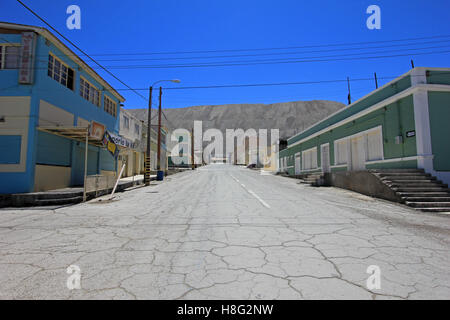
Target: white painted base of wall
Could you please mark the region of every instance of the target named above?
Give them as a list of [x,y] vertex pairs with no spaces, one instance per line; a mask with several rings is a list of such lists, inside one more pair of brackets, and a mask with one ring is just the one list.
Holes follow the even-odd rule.
[[36,165],[35,170],[35,182],[34,191],[37,192],[57,189],[69,187],[71,182],[71,168],[69,167],[54,166],[48,165]]

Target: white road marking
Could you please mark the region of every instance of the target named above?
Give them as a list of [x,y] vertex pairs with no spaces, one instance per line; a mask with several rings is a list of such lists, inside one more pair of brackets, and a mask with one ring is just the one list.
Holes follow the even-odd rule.
[[247,189],[248,192],[252,195],[263,204],[266,208],[270,208],[270,206],[256,194],[252,191]]
[[232,175],[230,173],[230,176],[242,186],[247,192],[253,196],[265,207],[270,209],[270,206],[254,192],[246,187],[244,184],[240,183],[238,179]]

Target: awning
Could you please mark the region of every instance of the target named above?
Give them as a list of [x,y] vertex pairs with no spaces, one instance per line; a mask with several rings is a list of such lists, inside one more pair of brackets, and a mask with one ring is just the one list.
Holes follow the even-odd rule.
[[[90,135],[87,127],[37,127],[38,130],[44,132],[56,135],[73,140],[84,142],[86,141],[86,135]],[[100,147],[104,147],[102,140],[92,137],[88,137],[88,143],[95,146]]]

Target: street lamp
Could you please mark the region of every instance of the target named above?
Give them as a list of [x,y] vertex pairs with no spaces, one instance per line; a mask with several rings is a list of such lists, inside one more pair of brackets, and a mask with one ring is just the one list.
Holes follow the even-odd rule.
[[[152,98],[152,94],[153,88],[157,83],[166,82],[180,83],[181,81],[178,79],[173,79],[171,80],[160,80],[155,82],[150,86],[149,91],[148,117],[147,124],[147,147],[145,167],[144,182],[146,186],[150,186],[150,173],[151,169],[150,162],[151,156],[150,158],[151,147],[150,149],[151,137],[151,112]],[[158,141],[160,141],[160,131],[161,103],[159,105],[160,114],[159,115],[158,137]],[[160,87],[160,95],[162,89]],[[158,151],[158,159],[159,157],[159,149]],[[159,100],[161,101],[161,96]],[[159,158],[157,162],[159,163]]]

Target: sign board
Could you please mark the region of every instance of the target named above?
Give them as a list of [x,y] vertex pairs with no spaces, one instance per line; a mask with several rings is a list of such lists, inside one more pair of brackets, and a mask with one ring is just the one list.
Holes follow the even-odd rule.
[[415,130],[410,131],[406,132],[406,137],[410,138],[408,137],[414,137],[416,134]]
[[105,126],[97,122],[93,121],[92,120],[90,127],[89,136],[94,139],[101,140],[103,137],[106,129]]
[[34,32],[23,32],[22,35],[22,44],[20,60],[19,75],[19,84],[33,84],[34,68],[34,53],[36,41],[35,40],[36,36]]
[[136,148],[136,143],[132,141],[121,136],[117,136],[113,134],[110,134],[115,144],[123,147],[130,148]]
[[105,131],[104,134],[102,141],[107,150],[108,150],[116,159],[119,153],[119,150],[117,146],[114,142],[111,136],[108,132],[109,131]]

